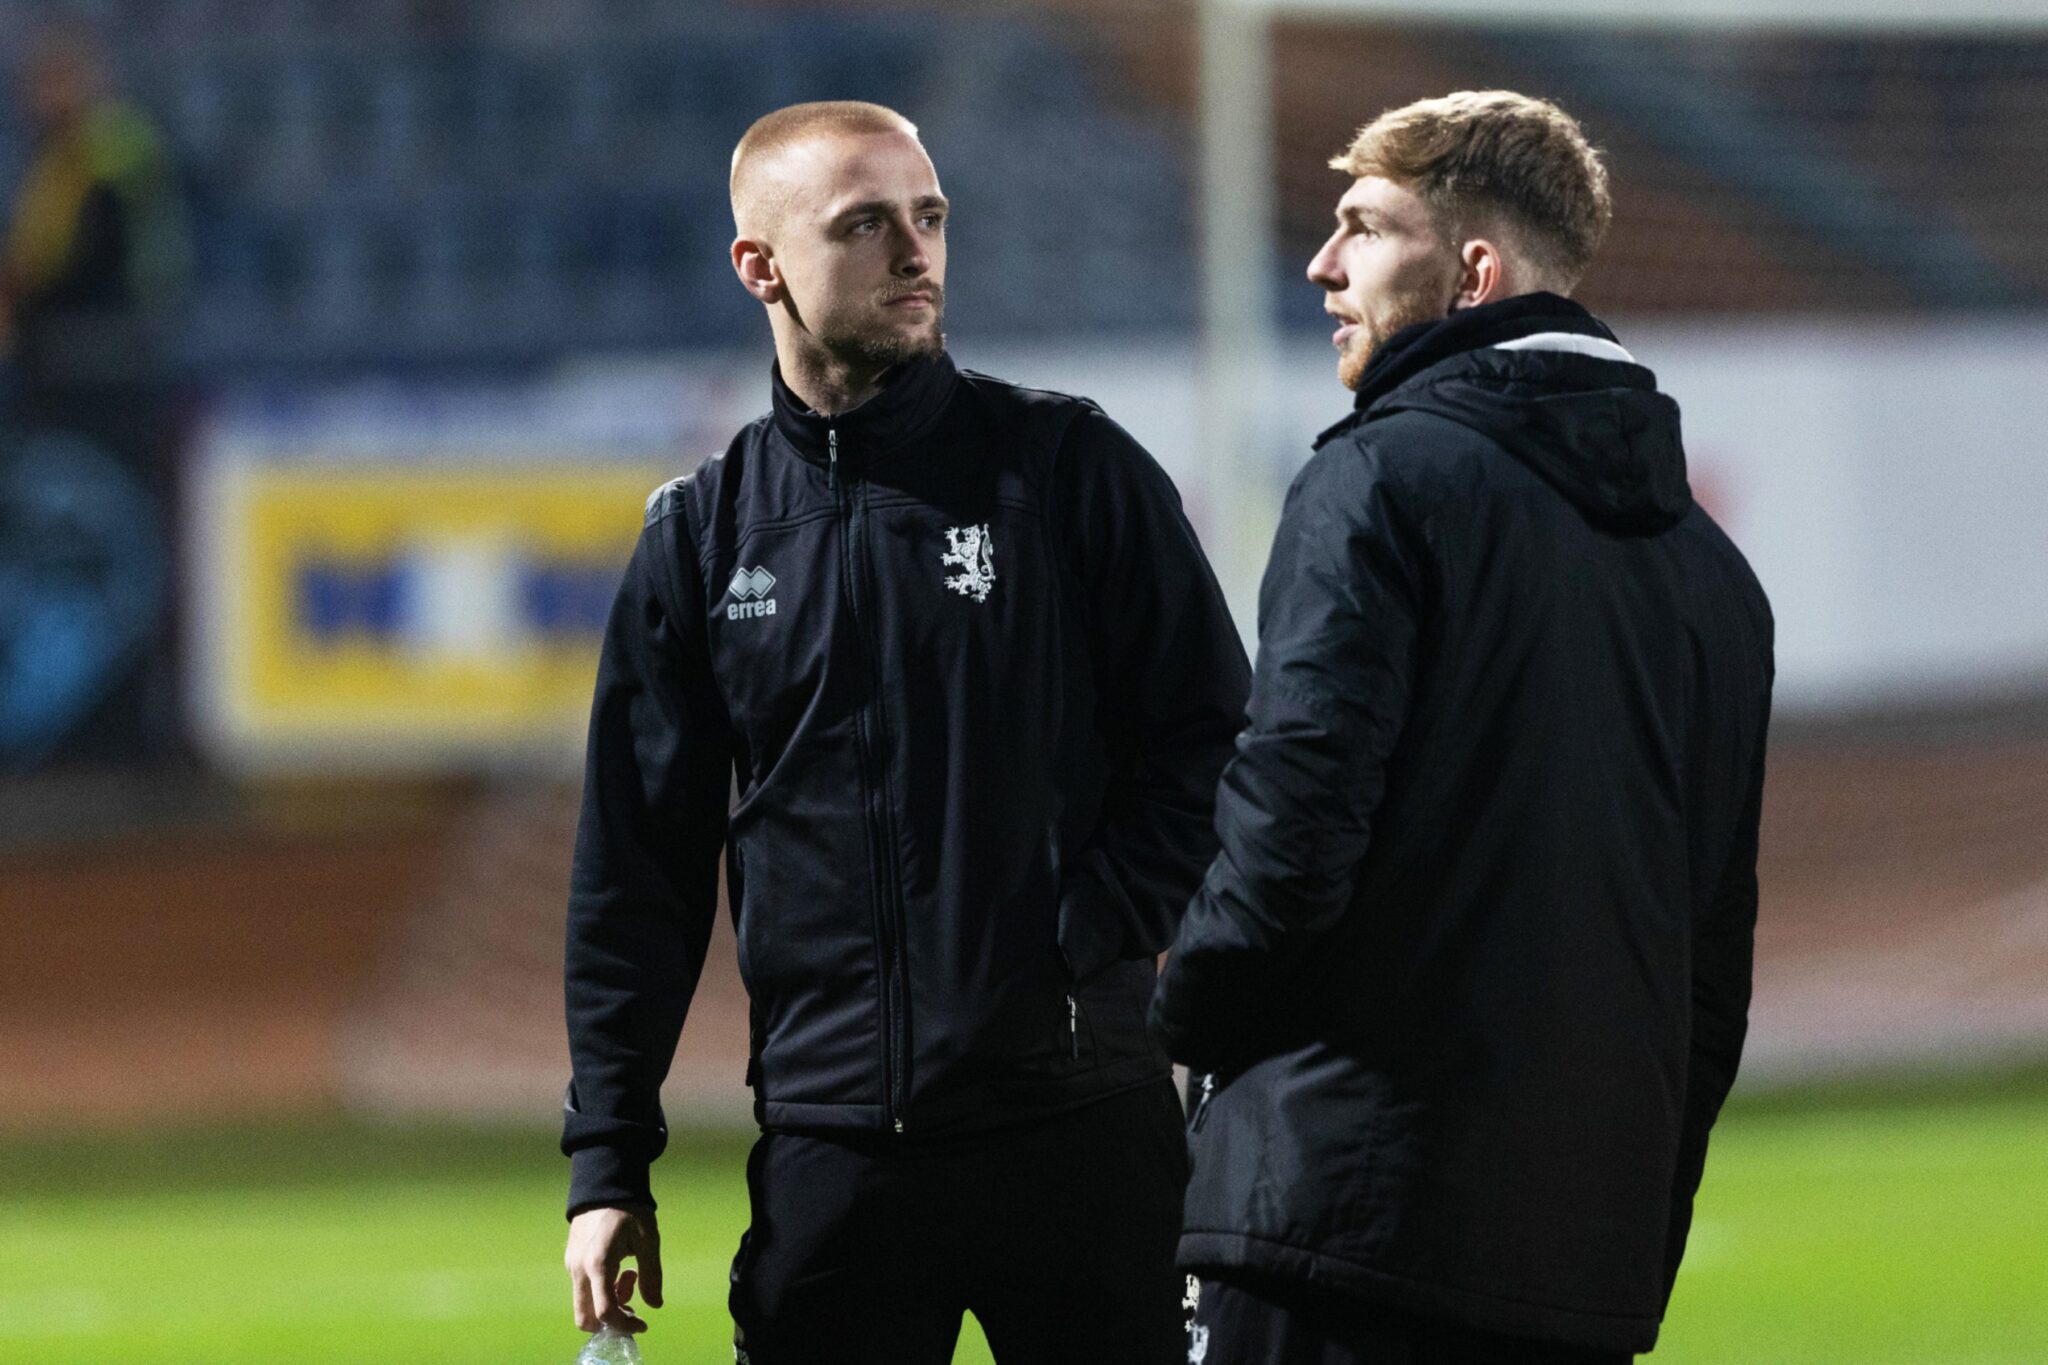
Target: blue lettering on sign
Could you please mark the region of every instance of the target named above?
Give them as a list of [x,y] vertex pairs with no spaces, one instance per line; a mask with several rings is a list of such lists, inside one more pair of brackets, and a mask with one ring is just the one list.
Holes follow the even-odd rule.
[[331,642],[356,634],[382,639],[396,634],[404,602],[407,577],[399,564],[356,565],[315,560],[300,567],[297,576],[295,599],[297,616],[305,631],[319,641]]
[[602,635],[618,585],[619,569],[613,564],[554,563],[522,566],[520,600],[525,619],[539,633],[550,635]]
[[[304,561],[295,571],[293,609],[301,629],[319,643],[332,645],[358,638],[380,643],[395,642],[405,629],[411,601],[418,590],[418,569],[405,559],[363,562],[317,558]],[[519,622],[535,638],[581,642],[602,635],[616,589],[620,570],[612,563],[528,561],[516,567]]]

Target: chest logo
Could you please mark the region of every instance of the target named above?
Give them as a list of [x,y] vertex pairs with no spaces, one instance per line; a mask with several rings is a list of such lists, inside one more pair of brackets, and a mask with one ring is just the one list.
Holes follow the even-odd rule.
[[992,539],[987,523],[975,526],[948,528],[945,533],[950,548],[941,557],[942,566],[961,568],[962,572],[945,577],[945,586],[980,603],[986,601],[995,583]]
[[729,583],[729,594],[735,600],[727,604],[726,615],[729,620],[776,615],[776,600],[768,595],[778,581],[773,574],[761,567],[750,569],[743,567],[737,569]]

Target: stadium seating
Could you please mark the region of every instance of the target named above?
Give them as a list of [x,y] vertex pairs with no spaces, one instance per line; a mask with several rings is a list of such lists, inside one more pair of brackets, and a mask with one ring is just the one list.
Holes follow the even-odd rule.
[[187,360],[205,373],[405,363],[496,364],[539,361],[585,349],[722,347],[757,337],[757,311],[729,278],[724,171],[731,145],[758,112],[803,98],[865,97],[898,106],[923,126],[957,206],[963,251],[952,289],[984,334],[1015,335],[1183,323],[1191,316],[1189,217],[1177,138],[1100,96],[1084,55],[1027,20],[689,9],[591,1],[538,13],[503,5],[456,33],[427,32],[390,5],[328,6],[305,0],[251,25],[198,5],[165,6],[122,34],[140,46],[173,25],[187,58],[168,71],[133,62],[135,93],[163,126],[191,187],[199,262]]

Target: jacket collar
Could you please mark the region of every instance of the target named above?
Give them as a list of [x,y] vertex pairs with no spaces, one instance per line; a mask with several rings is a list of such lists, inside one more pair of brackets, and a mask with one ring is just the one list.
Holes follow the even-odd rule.
[[1373,356],[1356,391],[1353,413],[1318,436],[1317,445],[1354,425],[1392,393],[1438,363],[1461,354],[1544,333],[1577,334],[1613,344],[1614,334],[1579,303],[1552,293],[1538,291],[1452,313],[1447,317],[1415,324],[1394,333]]
[[928,432],[943,412],[958,380],[958,372],[948,353],[941,351],[904,362],[889,373],[878,393],[853,409],[826,417],[811,411],[784,381],[778,365],[772,369],[772,424],[800,457],[823,466],[829,460],[829,433],[836,431],[841,461],[859,467]]

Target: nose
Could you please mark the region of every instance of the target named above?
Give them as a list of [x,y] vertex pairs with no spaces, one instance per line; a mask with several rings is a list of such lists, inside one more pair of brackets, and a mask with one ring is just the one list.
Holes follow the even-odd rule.
[[1337,291],[1346,287],[1346,280],[1338,263],[1337,248],[1341,232],[1333,232],[1308,264],[1306,273],[1309,280],[1327,291]]
[[915,223],[906,220],[897,222],[895,233],[897,248],[892,272],[904,278],[918,278],[928,273],[931,267],[930,256]]

